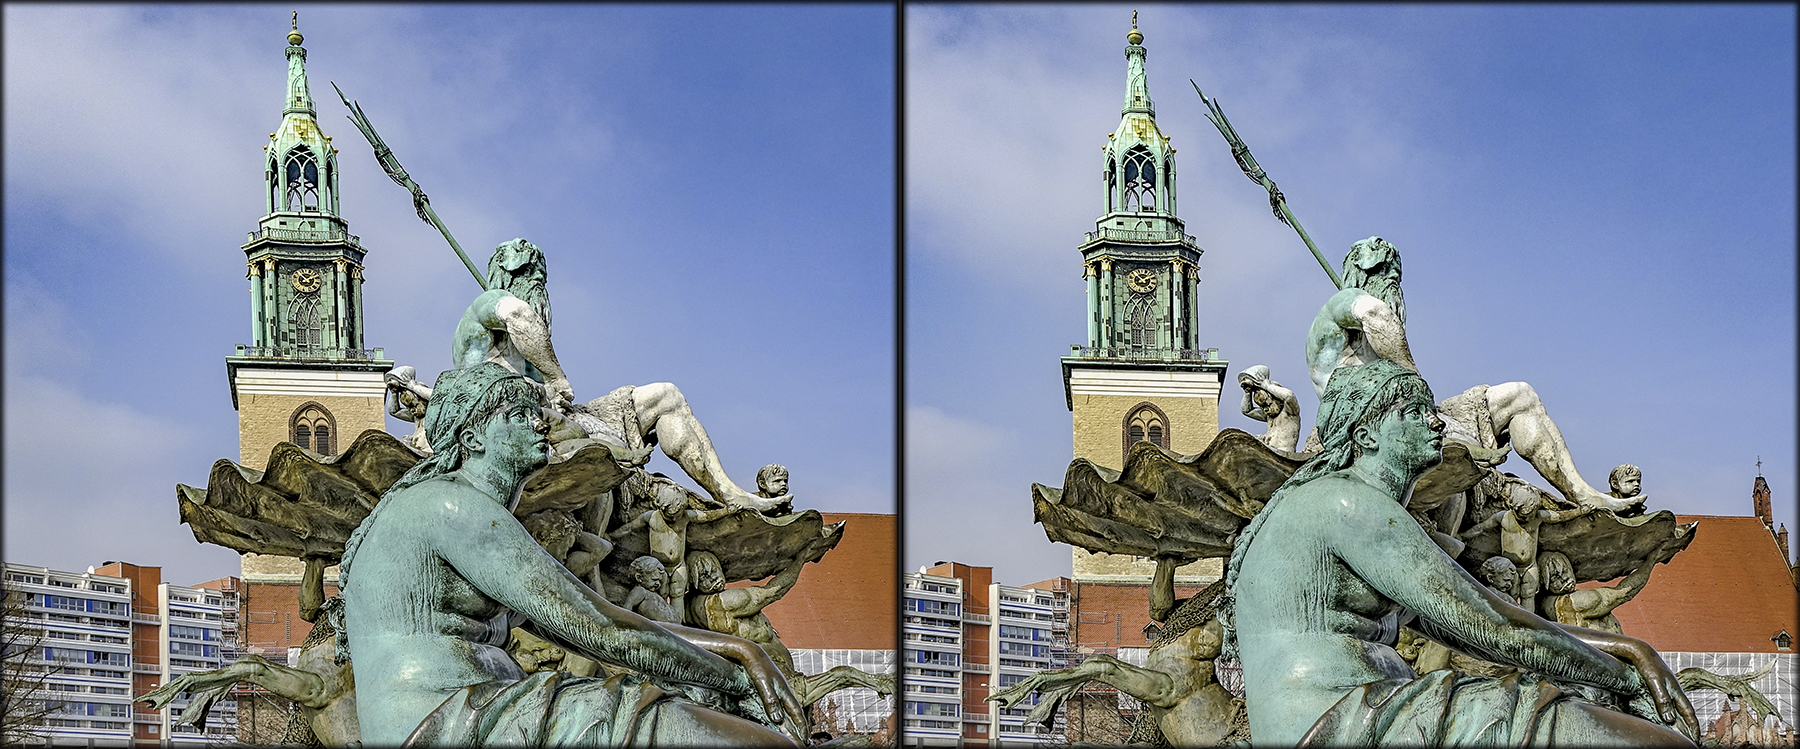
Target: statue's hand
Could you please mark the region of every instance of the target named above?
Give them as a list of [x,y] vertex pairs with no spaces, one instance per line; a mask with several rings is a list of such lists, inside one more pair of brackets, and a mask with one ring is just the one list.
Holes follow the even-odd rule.
[[1697,720],[1691,703],[1681,688],[1675,675],[1648,645],[1638,641],[1637,645],[1612,653],[1632,666],[1638,693],[1628,703],[1633,712],[1640,712],[1645,719],[1655,719],[1664,725],[1676,726],[1691,738],[1697,740]]
[[753,695],[761,701],[764,713],[786,732],[803,743],[806,727],[802,707],[782,672],[763,649],[752,642],[737,637],[735,641],[709,650],[741,666],[731,690],[743,696]]
[[558,378],[551,379],[545,384],[551,407],[562,413],[568,413],[574,401],[572,388],[566,378]]

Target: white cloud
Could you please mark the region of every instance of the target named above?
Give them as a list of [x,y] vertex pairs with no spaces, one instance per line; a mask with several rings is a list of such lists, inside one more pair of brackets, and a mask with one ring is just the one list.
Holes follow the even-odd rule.
[[5,400],[5,457],[6,552],[10,561],[75,571],[113,559],[165,566],[165,579],[186,585],[237,572],[236,555],[228,550],[200,545],[178,521],[173,486],[196,438],[191,429],[79,391],[68,375],[90,359],[79,345],[81,337],[68,323],[68,312],[41,291],[16,280],[8,286]]

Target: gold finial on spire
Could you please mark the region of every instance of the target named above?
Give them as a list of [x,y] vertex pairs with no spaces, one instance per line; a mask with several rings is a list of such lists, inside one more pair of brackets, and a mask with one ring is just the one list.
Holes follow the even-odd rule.
[[1138,12],[1134,8],[1132,18],[1132,28],[1127,37],[1130,44],[1137,45],[1142,43],[1144,36],[1138,29]]
[[303,41],[303,37],[297,29],[297,11],[293,11],[291,16],[292,24],[292,29],[287,38],[291,46],[299,46]]

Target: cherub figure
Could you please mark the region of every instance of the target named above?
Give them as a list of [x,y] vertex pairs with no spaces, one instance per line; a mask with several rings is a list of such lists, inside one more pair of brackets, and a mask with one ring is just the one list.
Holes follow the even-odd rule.
[[1527,610],[1537,611],[1537,595],[1542,585],[1537,562],[1540,528],[1545,522],[1560,523],[1594,512],[1601,508],[1585,505],[1566,510],[1551,510],[1546,508],[1543,494],[1536,488],[1522,482],[1507,482],[1506,509],[1498,511],[1466,532],[1465,536],[1472,536],[1494,527],[1499,528],[1501,554],[1515,565],[1521,577],[1518,589],[1513,596]]
[[1492,589],[1503,594],[1508,599],[1515,602],[1518,598],[1517,593],[1521,574],[1514,562],[1504,556],[1494,556],[1484,561],[1476,571],[1476,577]]
[[711,552],[699,551],[689,556],[688,565],[693,593],[683,602],[688,625],[738,637],[758,644],[787,675],[796,674],[791,655],[762,610],[787,594],[798,581],[805,559],[796,559],[766,585],[740,588],[726,588],[723,567]]
[[1545,552],[1540,559],[1547,593],[1540,604],[1542,615],[1559,623],[1622,634],[1622,628],[1612,610],[1631,600],[1646,587],[1655,566],[1669,558],[1665,553],[1651,559],[1627,576],[1616,586],[1577,590],[1572,565],[1565,555],[1558,552]]
[[1294,392],[1271,379],[1270,370],[1266,365],[1255,365],[1240,373],[1237,380],[1244,393],[1239,410],[1246,416],[1268,424],[1267,430],[1258,439],[1272,449],[1292,452],[1300,450],[1300,407]]
[[1641,493],[1641,485],[1642,473],[1640,468],[1631,464],[1621,464],[1613,469],[1609,476],[1610,496],[1621,499],[1631,498],[1641,508],[1647,497]]
[[666,477],[652,474],[649,481],[654,507],[614,530],[611,535],[616,539],[635,532],[642,528],[647,530],[650,554],[665,566],[673,583],[672,589],[667,591],[672,599],[681,599],[687,594],[689,573],[686,558],[686,531],[690,522],[708,522],[736,512],[739,508],[727,507],[710,510],[694,509],[688,491]]
[[535,513],[521,521],[526,530],[554,558],[565,566],[574,575],[599,591],[590,578],[597,565],[613,550],[612,542],[597,534],[588,531],[566,510],[550,509]]
[[786,498],[783,504],[772,506],[769,510],[777,514],[784,510],[792,510],[792,496],[789,492],[789,470],[784,466],[772,463],[764,466],[758,471],[756,479],[758,488],[757,496],[765,498]]
[[627,595],[623,607],[652,620],[680,624],[682,618],[680,610],[663,594],[669,585],[666,567],[654,556],[645,555],[637,558],[630,565],[630,571],[636,584]]
[[430,387],[417,381],[417,373],[415,367],[403,365],[395,368],[385,376],[387,413],[401,420],[415,424],[414,432],[401,440],[418,452],[428,456],[432,452],[424,431],[423,421],[432,392]]

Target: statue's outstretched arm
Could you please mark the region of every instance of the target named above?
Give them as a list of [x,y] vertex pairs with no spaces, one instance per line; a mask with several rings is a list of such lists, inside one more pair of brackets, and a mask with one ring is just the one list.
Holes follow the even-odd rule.
[[138,697],[135,701],[146,703],[154,709],[162,709],[183,693],[191,693],[194,697],[176,722],[182,725],[204,726],[209,709],[226,695],[238,682],[246,681],[259,685],[277,695],[314,709],[324,709],[338,696],[330,692],[326,681],[318,675],[271,662],[255,654],[246,654],[237,661],[221,669],[185,674]]
[[[733,616],[740,617],[753,616],[769,605],[779,600],[788,593],[798,580],[806,560],[798,559],[788,567],[774,577],[768,585],[736,589],[741,592],[741,596],[722,597],[721,602],[725,604]],[[729,594],[734,588],[722,592]]]
[[618,664],[668,681],[699,685],[743,697],[751,696],[755,689],[745,671],[677,636],[658,624],[607,601],[549,556],[504,508],[485,497],[463,496],[448,499],[456,511],[433,513],[434,551],[483,594],[522,614],[576,652],[598,661]]
[[1590,589],[1595,595],[1595,599],[1590,606],[1581,606],[1583,616],[1590,618],[1598,618],[1609,614],[1616,608],[1631,600],[1646,587],[1656,564],[1655,560],[1648,560],[1639,569],[1634,571],[1617,586]]
[[1500,525],[1502,518],[1511,510],[1499,510],[1486,519],[1464,531],[1461,535],[1462,538],[1470,538]]
[[644,512],[629,522],[613,530],[610,534],[612,538],[622,538],[648,526],[651,517],[659,511],[652,509]]
[[1035,673],[1012,687],[988,697],[987,701],[999,703],[1003,707],[1013,707],[1034,692],[1053,693],[1069,691],[1090,681],[1099,681],[1144,702],[1166,709],[1174,707],[1182,695],[1176,694],[1172,677],[1161,672],[1135,666],[1104,654],[1096,654],[1072,668]]
[[1439,641],[1480,658],[1525,668],[1559,679],[1596,686],[1624,694],[1638,694],[1646,688],[1635,672],[1622,662],[1567,634],[1559,627],[1503,599],[1450,559],[1399,504],[1379,491],[1342,480],[1332,491],[1313,494],[1304,517],[1310,532],[1325,540],[1335,555],[1351,572],[1387,597],[1418,614],[1417,628]]
[[1691,703],[1681,688],[1677,677],[1646,642],[1620,634],[1573,626],[1556,624],[1558,628],[1584,642],[1635,667],[1649,693],[1657,716],[1665,725],[1676,725],[1678,718],[1685,723],[1683,730],[1692,738],[1697,738],[1698,723]]

